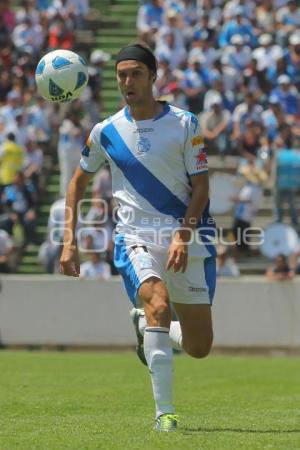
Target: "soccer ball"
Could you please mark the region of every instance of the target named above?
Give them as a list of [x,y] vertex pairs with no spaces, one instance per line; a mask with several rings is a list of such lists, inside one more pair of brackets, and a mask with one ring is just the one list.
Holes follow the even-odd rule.
[[82,57],[71,51],[67,50],[56,50],[48,53],[40,60],[36,68],[35,77],[38,92],[46,99],[52,102],[67,102],[78,98],[84,89],[88,81],[88,68],[86,63]]

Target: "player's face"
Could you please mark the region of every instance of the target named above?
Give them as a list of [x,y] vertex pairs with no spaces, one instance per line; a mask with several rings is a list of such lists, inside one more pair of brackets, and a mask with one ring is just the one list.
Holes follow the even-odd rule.
[[117,81],[122,94],[126,102],[130,106],[141,105],[152,96],[153,75],[145,64],[134,60],[129,60],[125,61],[121,61],[117,66]]

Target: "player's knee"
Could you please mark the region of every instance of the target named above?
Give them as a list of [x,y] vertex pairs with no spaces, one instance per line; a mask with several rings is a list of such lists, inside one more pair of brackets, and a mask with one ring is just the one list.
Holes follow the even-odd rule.
[[196,343],[193,345],[189,346],[186,350],[187,353],[191,356],[198,359],[204,358],[209,355],[212,345],[212,339],[208,339],[207,341],[203,342]]
[[162,301],[158,301],[153,304],[153,317],[158,321],[159,321],[164,318],[164,319],[169,317],[170,315],[170,309],[168,301],[165,299],[160,300]]

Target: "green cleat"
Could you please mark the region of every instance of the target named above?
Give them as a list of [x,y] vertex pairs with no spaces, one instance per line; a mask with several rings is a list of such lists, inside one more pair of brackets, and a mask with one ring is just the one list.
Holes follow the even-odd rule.
[[178,420],[178,416],[174,414],[163,414],[157,418],[155,422],[154,430],[156,431],[165,432],[172,432],[176,431],[177,427]]
[[147,366],[147,363],[144,352],[144,348],[143,344],[144,342],[144,338],[139,329],[139,321],[140,317],[144,317],[145,315],[144,310],[142,309],[133,308],[130,312],[130,314],[132,321],[134,325],[137,338],[137,342],[136,351],[137,355],[142,363]]

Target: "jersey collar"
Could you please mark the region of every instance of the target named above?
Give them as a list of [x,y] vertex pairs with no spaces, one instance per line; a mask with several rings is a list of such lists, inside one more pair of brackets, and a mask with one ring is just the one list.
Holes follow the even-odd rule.
[[[161,113],[157,115],[154,119],[150,119],[148,120],[153,120],[153,122],[158,120],[165,116],[170,110],[170,105],[166,102],[159,102],[163,104],[163,109]],[[128,121],[133,123],[135,121],[131,115],[129,111],[129,107],[127,105],[124,110],[125,116]]]

